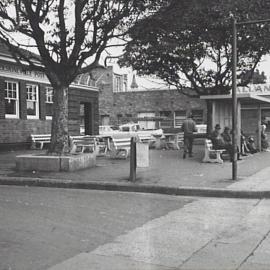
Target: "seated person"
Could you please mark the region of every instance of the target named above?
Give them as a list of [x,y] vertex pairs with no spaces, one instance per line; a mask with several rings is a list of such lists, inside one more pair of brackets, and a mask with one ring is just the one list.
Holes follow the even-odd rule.
[[232,145],[232,140],[230,132],[230,128],[229,127],[225,127],[223,133],[221,135],[223,139],[225,144],[228,145],[228,144]]
[[[222,149],[224,149],[229,153],[230,157],[230,161],[233,161],[233,147],[231,138],[228,127],[224,129],[223,136],[221,133],[221,128],[219,124],[216,124],[215,129],[215,130],[211,132],[210,137],[211,140],[213,145],[213,149],[217,150]],[[238,160],[240,160],[239,156],[239,152],[238,155]],[[225,136],[225,141],[224,139]]]
[[253,154],[257,152],[256,146],[255,143],[254,138],[250,136],[248,139],[247,144],[248,149],[251,154]]

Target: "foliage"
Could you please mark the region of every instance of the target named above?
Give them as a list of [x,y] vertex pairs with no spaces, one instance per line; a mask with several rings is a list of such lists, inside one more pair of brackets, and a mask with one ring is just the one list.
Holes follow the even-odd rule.
[[251,77],[251,83],[254,84],[262,84],[266,83],[267,78],[264,72],[261,72],[257,69],[256,69],[253,74],[254,75],[251,75],[251,71],[247,71],[243,72],[239,75],[240,83],[241,85],[245,85],[247,80],[250,80],[249,78]]
[[[161,9],[157,13],[138,22],[130,31],[131,40],[125,48],[125,53],[118,63],[123,66],[132,66],[141,75],[155,75],[163,79],[187,95],[193,95],[194,92],[186,87],[190,85],[197,95],[227,93],[231,87],[232,53],[232,15],[238,21],[242,22],[261,19],[267,19],[270,10],[270,6],[264,5],[263,1],[249,0],[171,0],[170,5]],[[239,25],[237,30],[238,42],[238,72],[250,71],[251,77],[246,78],[245,85],[249,82],[256,67],[262,56],[268,53],[270,49],[270,25],[265,23],[261,24]]]
[[[116,45],[112,44],[116,39],[125,41],[125,36],[128,30],[135,22],[156,11],[162,6],[166,5],[167,1],[157,0],[0,0],[0,38],[9,49],[18,63],[30,69],[45,72],[54,89],[52,129],[50,152],[61,154],[65,152],[68,148],[68,90],[69,86],[79,74],[89,72],[98,67],[101,54],[108,48]],[[28,53],[23,49],[28,49],[33,46],[39,54]]]
[[[53,84],[57,80],[68,85],[74,80],[77,75],[94,67],[98,66],[98,62],[103,51],[107,48],[111,46],[110,41],[123,37],[130,26],[136,21],[144,16],[148,11],[157,9],[159,1],[141,0],[134,0],[130,1],[124,0],[28,0],[2,0],[0,4],[0,36],[12,51],[18,62],[26,61],[31,69],[44,71]],[[29,47],[36,47],[41,58],[34,55],[29,56],[22,53],[18,48],[26,48]],[[37,65],[36,62],[41,60],[43,66]],[[14,33],[19,33],[19,36],[14,36]]]

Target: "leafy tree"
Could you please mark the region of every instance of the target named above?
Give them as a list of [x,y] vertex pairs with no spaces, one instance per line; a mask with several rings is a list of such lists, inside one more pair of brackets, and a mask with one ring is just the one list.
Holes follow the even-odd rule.
[[[124,37],[128,30],[133,24],[151,11],[156,11],[159,7],[159,2],[165,3],[167,1],[134,0],[16,0],[1,0],[0,5],[0,37],[12,53],[17,62],[23,65],[23,62],[27,62],[27,67],[33,70],[45,72],[50,82],[54,89],[54,102],[51,143],[49,152],[61,154],[68,144],[68,90],[69,86],[79,74],[90,71],[99,66],[99,60],[103,51],[112,45],[112,41]],[[38,58],[35,54],[24,53],[26,52],[20,49],[28,47],[35,47],[39,54]]]
[[[131,29],[130,34],[131,40],[125,48],[125,53],[118,63],[123,66],[132,66],[138,74],[149,75],[153,74],[163,79],[183,93],[190,96],[196,96],[208,94],[228,93],[231,88],[232,56],[232,15],[239,21],[243,22],[252,20],[265,19],[269,18],[270,6],[269,1],[245,0],[171,0],[170,5],[161,9],[156,13],[138,22]],[[238,26],[238,72],[249,72],[242,84],[248,84],[252,77],[255,69],[262,56],[270,52],[270,25],[266,24],[254,24]]]
[[247,71],[243,72],[239,75],[240,82],[241,84],[245,84],[248,79],[249,81],[251,77],[251,83],[254,84],[262,84],[266,83],[267,78],[264,72],[260,72],[257,68],[251,76],[251,71]]

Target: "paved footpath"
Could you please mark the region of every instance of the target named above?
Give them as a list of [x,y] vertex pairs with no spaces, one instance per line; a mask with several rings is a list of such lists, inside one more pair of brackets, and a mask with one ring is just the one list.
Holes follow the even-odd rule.
[[[129,170],[129,160],[114,160],[107,157],[101,157],[97,159],[97,167],[74,172],[15,172],[15,156],[24,153],[29,153],[29,151],[13,152],[0,152],[0,179],[9,180],[38,179],[39,181],[48,180],[62,182],[64,181],[72,183],[109,183],[117,185],[147,185],[169,187],[177,188],[182,187],[205,188],[224,188],[229,186],[235,182],[231,180],[232,172],[232,167],[230,162],[226,161],[222,164],[217,164],[201,163],[204,153],[202,145],[194,146],[194,157],[182,160],[182,151],[150,150],[150,166],[147,168],[137,168],[137,180],[135,184],[128,182]],[[270,164],[270,152],[263,152],[244,158],[238,164],[238,170],[239,182],[267,168]],[[38,153],[39,151],[33,152]]]
[[171,269],[200,270],[263,270],[270,269],[270,200],[211,199],[202,198],[178,210],[172,211],[166,215],[152,220],[126,234],[119,236],[112,242],[101,246],[89,253],[81,253],[48,269],[50,270],[87,270],[91,269],[96,270],[167,270]]

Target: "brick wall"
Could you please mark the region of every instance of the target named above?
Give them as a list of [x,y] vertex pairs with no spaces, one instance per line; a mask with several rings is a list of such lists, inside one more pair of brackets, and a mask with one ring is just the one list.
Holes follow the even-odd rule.
[[51,127],[51,121],[34,120],[12,119],[0,119],[0,130],[1,128],[0,137],[0,143],[6,144],[10,144],[21,143],[30,142],[30,135],[33,134],[46,134],[50,133]]
[[80,133],[80,103],[89,103],[91,108],[91,118],[92,116],[90,131],[91,129],[91,134],[98,134],[98,125],[99,121],[98,108],[98,91],[92,91],[81,89],[70,89],[69,94],[69,129],[70,135],[79,135]]
[[[181,94],[176,90],[151,90],[145,91],[113,92],[113,67],[108,67],[105,71],[101,70],[95,73],[94,79],[100,78],[97,84],[98,84],[100,90],[99,99],[99,111],[100,119],[105,115],[109,116],[111,125],[118,124],[118,115],[126,116],[127,115],[131,115],[136,118],[138,113],[147,112],[154,112],[157,117],[161,111],[175,111],[184,110],[188,112],[192,110],[203,110],[203,118],[206,123],[206,102],[197,98],[190,98],[185,95]],[[101,124],[100,120],[99,124]]]
[[[45,87],[49,85],[39,84],[39,119],[27,119],[26,102],[26,90],[25,86],[27,82],[23,81],[19,81],[19,95],[20,99],[19,108],[19,119],[5,119],[5,114],[4,109],[5,105],[4,100],[4,79],[0,80],[1,87],[0,90],[0,144],[9,144],[26,143],[30,141],[30,134],[47,134],[51,132],[51,120],[46,120],[45,99],[46,101]],[[79,116],[80,102],[87,102],[91,104],[92,110],[92,134],[98,134],[98,123],[99,119],[98,114],[98,91],[92,91],[87,89],[71,88],[69,94],[69,126],[71,135],[80,135],[80,127]]]
[[[137,117],[138,112],[154,112],[157,117],[161,111],[175,111],[184,110],[188,112],[192,110],[200,109],[204,111],[203,119],[206,120],[206,102],[197,98],[190,98],[182,94],[175,90],[157,90],[153,91],[148,90],[148,91],[125,92],[119,93],[113,93],[112,96],[111,102],[104,103],[100,103],[100,115],[106,114],[110,115],[110,124],[118,124],[117,115],[132,115],[132,117]],[[102,91],[100,95],[100,101],[103,97],[104,93]],[[105,90],[112,93],[112,91],[109,87]],[[108,93],[107,97],[111,95]]]

